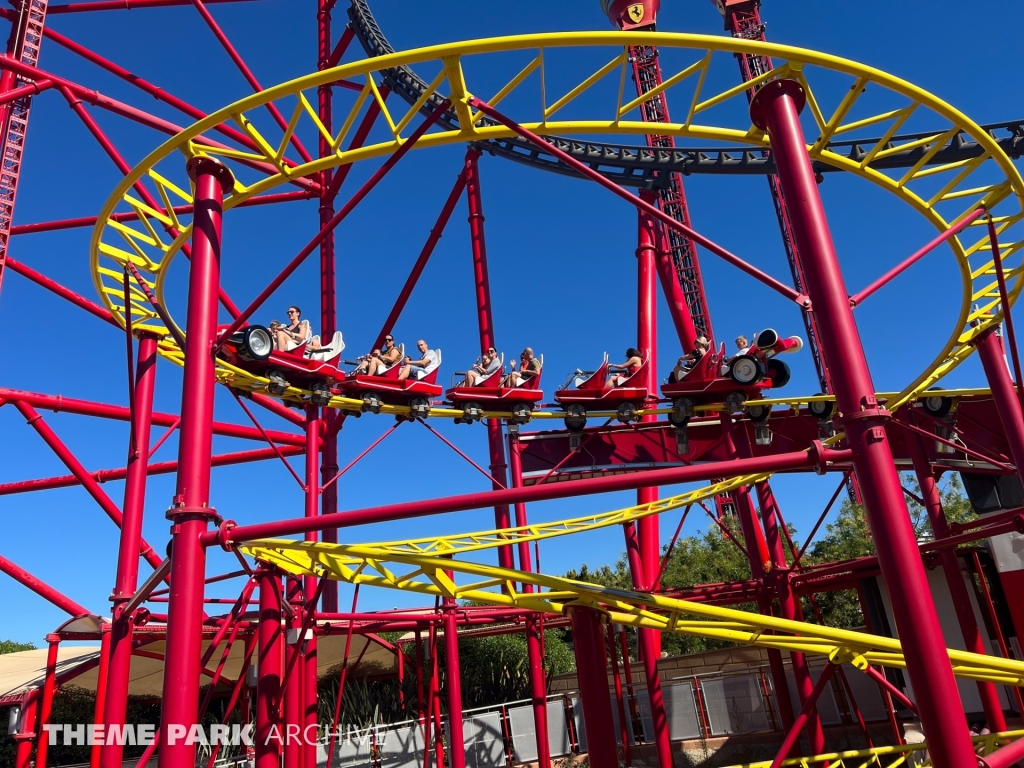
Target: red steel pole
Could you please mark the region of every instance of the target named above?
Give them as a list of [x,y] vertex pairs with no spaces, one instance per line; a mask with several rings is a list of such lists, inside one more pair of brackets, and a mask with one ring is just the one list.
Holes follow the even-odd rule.
[[[332,229],[320,244],[320,281],[322,338],[329,341],[337,329],[337,292],[335,234]],[[337,420],[345,418],[334,409],[324,408],[323,421],[326,428],[320,459],[322,483],[321,503],[324,514],[337,513],[338,491],[335,485],[326,483],[338,473],[338,437],[334,425]],[[332,11],[336,0],[317,0],[317,65],[320,70],[328,68],[332,50],[331,41]],[[318,209],[320,228],[325,229],[335,213],[334,194],[330,192],[333,170],[327,168],[321,175],[319,205]],[[333,89],[328,83],[317,88],[319,118],[329,136],[333,130]],[[338,611],[338,586],[336,581],[328,580],[323,590],[323,610]],[[332,154],[332,148],[327,138],[321,132],[318,144],[318,155],[322,158]],[[323,531],[324,542],[337,543],[337,531]]]
[[[123,522],[122,512],[62,441],[46,423],[35,409],[25,401],[17,400],[14,405],[82,485],[114,523],[120,528]],[[162,561],[149,543],[142,539],[141,555],[156,569]]]
[[209,504],[214,394],[216,386],[212,345],[216,337],[221,247],[221,227],[223,196],[234,187],[232,174],[218,160],[198,155],[187,162],[187,169],[195,188],[192,247],[188,300],[177,484],[172,506],[167,515],[172,523],[171,571],[161,725],[162,746],[159,752],[159,768],[193,768],[196,760],[196,744],[172,734],[170,729],[177,726],[191,727],[198,720],[199,668],[205,570],[205,550],[198,540],[211,519],[219,523],[219,517]]
[[817,713],[817,701],[837,668],[834,664],[828,663],[822,671],[817,682],[813,688],[794,724],[789,730],[772,763],[770,768],[780,768],[787,755],[796,743],[801,729],[813,713]]
[[45,768],[47,760],[48,736],[44,726],[50,722],[54,694],[56,686],[56,667],[58,660],[58,652],[60,640],[60,636],[56,634],[47,635],[48,650],[44,682],[37,729],[38,735],[38,740],[35,764],[36,768]]
[[296,613],[288,621],[289,635],[286,639],[285,649],[283,722],[281,732],[284,739],[283,764],[284,768],[303,768],[303,754],[300,734],[302,721],[304,661],[301,654],[302,641],[298,634],[302,629],[303,623],[301,609],[303,596],[300,578],[288,576],[286,580],[287,600]]
[[[143,331],[140,335],[135,381],[135,420],[132,426],[132,438],[130,442],[116,578],[112,597],[113,605],[107,689],[102,721],[107,732],[113,724],[125,725],[131,660],[133,628],[132,616],[121,613],[124,606],[134,594],[138,586],[138,568],[144,511],[157,357],[157,336]],[[124,745],[114,738],[102,748],[100,768],[120,768],[123,761]]]
[[3,556],[0,556],[0,572],[6,574],[37,594],[66,612],[73,617],[77,617],[92,614],[89,610],[39,579]]
[[864,502],[906,658],[909,676],[920,704],[921,718],[935,768],[960,768],[976,761],[937,615],[885,431],[890,415],[878,404],[862,344],[855,323],[799,119],[805,96],[799,82],[781,79],[764,85],[752,99],[751,114],[755,125],[767,131],[782,187],[792,215],[797,251],[807,277],[807,292],[818,319],[822,346],[833,385]]
[[[542,628],[540,618],[534,614],[528,614],[525,621],[529,672],[531,701],[533,712],[539,768],[549,768],[551,761],[547,719],[547,691],[542,643]],[[509,455],[511,479],[511,488],[521,488],[523,484],[520,447],[518,435],[509,434]],[[519,541],[518,550],[520,570],[531,573],[532,567],[528,541]],[[525,503],[514,505],[516,527],[525,527],[528,523]],[[533,592],[533,584],[528,584],[523,587],[527,592]]]
[[994,328],[989,328],[974,339],[973,343],[977,350],[989,384],[1018,475],[1024,479],[1024,417],[1015,387],[1009,373],[1001,337]]
[[[957,554],[955,549],[943,548],[940,552],[942,566],[966,648],[970,652],[984,655],[988,653],[982,639]],[[934,472],[930,466],[923,441],[919,434],[907,431],[904,437],[911,457],[923,500],[936,540],[947,539],[950,534]],[[983,681],[976,681],[989,729],[996,733],[1008,730],[997,689],[994,683]]]
[[[35,730],[38,705],[38,697],[29,696],[23,706],[21,718],[22,726],[28,732],[19,734],[14,738],[17,743],[14,768],[33,768],[32,759],[33,746],[37,736]],[[40,768],[44,768],[44,764],[39,764]],[[43,739],[39,739],[42,744]]]
[[[307,768],[316,768],[316,729],[318,722],[317,663],[318,659],[317,638],[313,618],[317,610],[318,594],[316,577],[308,576],[303,579],[303,590],[305,601],[306,626],[313,627],[308,640],[301,638],[299,642],[304,644],[304,657],[300,660],[304,665],[303,669],[294,671],[303,675],[303,705],[301,713],[303,764]],[[305,500],[305,516],[316,517],[319,513],[319,500],[318,466],[321,440],[319,410],[316,406],[306,405],[307,428],[306,433]],[[305,534],[305,541],[318,541],[318,532],[312,531]],[[333,580],[325,580],[324,588]]]
[[607,654],[602,623],[603,615],[594,609],[581,606],[575,606],[570,609],[570,616],[577,670],[577,676],[583,710],[590,766],[594,768],[618,768],[617,750],[607,675]]
[[[647,360],[647,379],[644,383],[649,393],[644,407],[656,403],[658,382],[656,353],[657,272],[656,222],[646,211],[638,208],[637,287],[637,343],[643,359]],[[661,634],[658,630],[642,628],[638,630],[638,640],[648,691],[658,759],[661,768],[669,768],[673,765],[669,729],[657,665],[661,655]],[[636,525],[636,551],[631,563],[631,575],[634,587],[639,591],[653,589],[660,561],[660,537],[658,516],[652,515],[638,521]],[[648,504],[658,500],[659,492],[657,486],[638,488],[637,504]],[[651,205],[657,199],[653,194],[643,191],[640,198]],[[643,422],[657,422],[657,415],[643,416]],[[627,526],[627,541],[631,538]]]
[[[497,350],[495,338],[489,282],[479,166],[480,151],[471,146],[465,155],[463,175],[465,179],[469,226],[472,246],[474,280],[481,353],[492,347]],[[507,486],[507,472],[501,419],[489,418],[486,423],[490,461],[489,467],[493,490],[499,490]],[[508,504],[499,504],[494,507],[495,527],[501,529],[510,527],[510,513]],[[514,568],[512,546],[498,547],[498,564],[504,568]]]
[[607,647],[609,654],[613,679],[616,704],[616,711],[619,723],[619,734],[622,742],[623,758],[627,768],[631,768],[632,762],[631,752],[623,692],[618,662],[618,655],[616,651],[614,626],[609,623],[606,630],[607,636]]
[[[101,646],[100,647],[93,721],[95,723],[103,722],[103,716],[108,689],[110,649],[110,625],[105,624],[100,627]],[[99,768],[102,748],[102,743],[96,743],[90,751],[90,768]]]
[[263,571],[256,576],[259,583],[258,663],[258,678],[256,698],[255,729],[255,768],[281,768],[282,742],[280,735],[284,640],[281,623],[282,607],[282,589],[280,577],[273,572]]
[[[466,768],[462,712],[463,705],[456,615],[455,611],[456,605],[454,598],[445,598],[444,633],[446,665],[446,683],[448,703],[448,749],[450,768]],[[449,579],[452,574],[448,572]]]
[[725,474],[745,474],[790,471],[820,467],[824,471],[826,464],[847,463],[851,457],[851,451],[826,448],[816,441],[811,451],[800,451],[746,460],[742,459],[633,473],[624,475],[583,479],[497,491],[489,491],[368,508],[328,516],[322,515],[316,520],[301,518],[229,528],[210,532],[202,537],[202,543],[209,546],[269,537],[278,537],[331,527],[344,527],[494,506],[496,503],[509,504],[554,499],[711,479]]

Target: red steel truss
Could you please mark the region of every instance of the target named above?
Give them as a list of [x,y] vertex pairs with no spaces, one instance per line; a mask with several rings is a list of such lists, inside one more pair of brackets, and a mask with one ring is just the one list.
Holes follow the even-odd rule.
[[[194,768],[197,745],[172,738],[170,724],[199,722],[223,683],[227,719],[236,708],[256,732],[255,764],[262,768],[316,768],[316,746],[293,747],[267,737],[275,730],[317,726],[317,648],[334,634],[346,637],[338,699],[362,659],[349,657],[354,637],[370,638],[395,656],[398,680],[414,675],[425,764],[465,768],[459,638],[515,632],[526,637],[531,711],[536,734],[548,734],[543,632],[553,626],[571,629],[583,710],[594,768],[618,768],[617,732],[626,764],[633,760],[626,719],[640,725],[633,669],[644,677],[659,768],[671,768],[673,757],[659,666],[661,635],[648,628],[638,632],[639,659],[630,659],[625,634],[584,604],[553,620],[533,610],[459,606],[450,598],[410,610],[360,611],[358,587],[348,613],[339,608],[335,582],[240,561],[230,573],[207,575],[207,552],[256,538],[292,535],[331,543],[344,528],[472,509],[493,509],[497,528],[528,525],[528,503],[634,489],[641,504],[657,501],[660,486],[758,473],[829,471],[860,478],[878,556],[805,567],[800,561],[839,495],[841,484],[798,554],[770,483],[755,482],[703,509],[748,559],[752,577],[739,583],[694,585],[669,593],[660,583],[688,509],[665,552],[656,515],[623,526],[633,588],[714,604],[756,603],[763,613],[801,621],[805,595],[816,612],[815,593],[856,588],[878,575],[898,586],[889,593],[917,702],[872,668],[867,674],[883,689],[895,741],[901,739],[892,697],[918,714],[928,734],[934,765],[946,768],[975,764],[936,613],[926,595],[925,567],[939,566],[950,584],[958,622],[968,648],[985,651],[956,548],[981,538],[1024,529],[1024,511],[1015,508],[960,527],[947,523],[936,484],[952,447],[994,476],[1024,472],[1024,418],[1012,318],[1006,328],[1017,381],[1010,377],[1001,338],[990,330],[975,341],[992,395],[961,399],[956,422],[916,409],[893,420],[876,399],[850,307],[986,213],[980,208],[852,298],[846,294],[797,115],[802,106],[791,81],[776,81],[777,91],[751,93],[753,119],[769,133],[776,173],[767,175],[795,285],[784,285],[692,229],[681,174],[671,172],[637,197],[475,98],[469,104],[637,207],[637,346],[649,366],[646,388],[657,393],[656,289],[660,283],[683,347],[713,332],[695,244],[733,264],[791,300],[811,297],[805,321],[822,392],[835,392],[847,437],[838,447],[823,447],[821,420],[806,408],[779,422],[774,445],[759,444],[752,419],[721,413],[693,417],[683,460],[673,427],[650,413],[637,423],[586,429],[525,432],[488,418],[488,463],[478,463],[432,426],[428,430],[490,480],[491,490],[339,511],[337,481],[395,430],[393,425],[343,468],[338,467],[338,441],[345,414],[310,402],[297,411],[268,396],[237,397],[240,423],[213,420],[212,347],[223,343],[216,326],[218,304],[228,309],[235,329],[306,259],[317,251],[321,327],[326,338],[339,326],[335,229],[450,105],[437,104],[405,143],[340,207],[336,199],[351,167],[293,181],[294,191],[253,197],[247,206],[318,199],[319,231],[249,308],[239,311],[220,282],[221,204],[234,179],[225,166],[203,155],[188,161],[196,199],[190,261],[185,370],[180,415],[153,410],[158,338],[143,330],[127,336],[129,406],[0,387],[0,405],[17,410],[72,474],[0,483],[0,496],[80,485],[120,530],[109,622],[100,606],[82,606],[0,553],[0,571],[72,616],[49,637],[44,683],[8,701],[23,706],[15,768],[45,767],[54,690],[84,671],[98,670],[97,724],[124,725],[133,657],[164,661],[163,729],[140,766],[159,749],[159,768]],[[10,237],[94,225],[94,217],[12,225],[32,97],[50,89],[61,94],[121,172],[130,168],[86,105],[170,135],[180,126],[37,66],[43,36],[196,121],[206,113],[44,25],[49,15],[191,5],[254,91],[262,86],[206,5],[242,0],[104,0],[48,7],[46,0],[22,0],[1,14],[13,24],[0,79],[0,281],[6,268],[109,324],[118,325],[109,311],[7,254]],[[486,245],[480,150],[470,147],[450,193],[375,345],[397,320],[462,196],[466,193],[480,351],[496,345]],[[281,461],[304,492],[302,516],[258,524],[225,522],[209,504],[213,468],[263,460]],[[816,753],[829,747],[815,704],[829,684],[843,685],[864,736],[871,738],[845,677],[831,665],[815,682],[801,653],[790,654],[800,709],[790,706],[784,655],[773,649],[762,683],[784,737],[777,764],[804,732]],[[131,424],[125,466],[90,471],[52,428],[59,412]],[[141,536],[148,477],[174,472],[170,543],[147,543]],[[334,36],[335,0],[317,0],[315,62],[321,70],[337,65],[355,36],[351,27]],[[910,528],[896,465],[913,466],[936,540],[919,547]],[[730,33],[764,40],[757,0],[718,0]],[[631,46],[628,53],[639,97],[656,90],[663,80],[655,46]],[[71,640],[100,640],[99,658],[70,672],[58,672],[58,644]],[[1009,656],[1002,620],[977,552],[972,552],[985,617]],[[540,550],[522,541],[496,551],[501,566],[540,573]],[[613,19],[632,14],[653,25],[658,2],[606,1]],[[995,684],[977,683],[991,729],[1007,727]],[[354,87],[342,80],[320,89],[315,111],[329,133],[333,120],[333,89]],[[670,123],[667,100],[661,91],[640,104],[644,122]],[[121,768],[124,749],[112,742],[93,747],[92,766]],[[256,448],[213,455],[213,436],[260,442]],[[349,141],[353,149],[366,141],[381,112],[369,108]],[[744,82],[772,68],[766,57],[739,57]],[[177,461],[150,461],[175,432],[180,446]],[[303,159],[334,151],[322,136],[315,149],[289,137]],[[224,124],[216,129],[224,140],[251,149],[250,137]],[[223,674],[233,644],[245,657],[236,680]],[[208,586],[234,581],[238,599],[209,597]],[[989,225],[1000,291],[1008,304],[994,225]],[[651,151],[673,149],[673,136],[647,135]],[[1018,754],[1016,745],[987,759],[989,765],[1008,765]],[[125,480],[120,504],[102,488],[103,481]],[[266,410],[285,419],[291,431],[263,427]],[[544,737],[537,745],[540,766],[551,766],[550,746]],[[437,652],[443,642],[448,666],[442,691]],[[387,643],[379,632],[411,632],[415,637]],[[609,661],[614,674],[614,714],[606,679]],[[256,667],[255,691],[245,686],[249,667]],[[306,459],[301,473],[288,461],[299,454]],[[1024,607],[1014,600],[1014,618],[1024,622]],[[737,519],[740,533],[733,537],[727,516]],[[200,684],[212,684],[200,705]]]

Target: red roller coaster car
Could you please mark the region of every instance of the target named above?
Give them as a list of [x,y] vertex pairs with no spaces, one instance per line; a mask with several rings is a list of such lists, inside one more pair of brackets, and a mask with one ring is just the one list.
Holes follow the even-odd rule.
[[637,411],[641,409],[650,392],[646,385],[649,360],[645,359],[634,372],[620,375],[617,385],[608,386],[609,359],[606,352],[601,366],[595,371],[582,371],[578,369],[567,377],[566,386],[556,391],[553,398],[566,410],[565,425],[574,432],[580,432],[586,424],[587,410],[615,410],[619,421],[626,423],[637,419]]
[[227,362],[249,373],[268,378],[267,393],[280,397],[291,386],[309,390],[313,393],[309,401],[318,406],[327,405],[335,391],[335,386],[346,379],[346,373],[333,364],[344,349],[345,345],[340,331],[335,333],[329,345],[319,347],[319,337],[313,336],[316,344],[311,347],[312,341],[285,352],[274,350],[272,337],[268,329],[260,325],[251,325],[234,333],[223,345],[219,354]]
[[[471,423],[480,419],[483,411],[509,411],[512,415],[510,422],[514,424],[525,424],[530,421],[532,410],[543,398],[540,382],[543,371],[543,356],[540,357],[541,370],[520,386],[508,386],[503,363],[495,372],[480,380],[475,386],[466,386],[464,377],[460,384],[453,386],[446,391],[445,395],[455,408],[462,408],[463,416],[455,419],[456,423]],[[452,377],[460,376],[465,377],[465,373],[456,372]]]
[[693,406],[723,401],[730,412],[739,411],[747,400],[760,397],[764,389],[783,387],[791,378],[790,366],[775,357],[780,354],[798,352],[803,346],[802,338],[795,336],[783,339],[773,329],[767,329],[758,334],[754,344],[743,354],[727,359],[724,343],[718,352],[705,354],[697,364],[678,381],[662,385],[661,390],[664,397],[671,400],[673,409],[668,418],[674,426],[684,427],[693,414]]
[[380,413],[382,405],[393,405],[408,406],[410,410],[409,419],[426,418],[429,414],[431,399],[440,396],[443,388],[435,383],[441,364],[441,349],[436,349],[437,363],[423,378],[416,380],[411,377],[404,380],[399,379],[399,374],[403,365],[401,361],[380,375],[366,375],[362,374],[350,375],[338,385],[343,395],[363,401],[362,412]]

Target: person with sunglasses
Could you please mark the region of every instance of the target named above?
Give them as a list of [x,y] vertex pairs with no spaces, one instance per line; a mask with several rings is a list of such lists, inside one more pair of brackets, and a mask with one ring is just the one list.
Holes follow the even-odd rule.
[[377,355],[371,354],[368,361],[366,374],[379,376],[382,375],[400,362],[402,356],[401,350],[395,343],[394,336],[390,333],[386,335],[384,346]]
[[312,329],[308,321],[301,319],[301,310],[295,305],[288,307],[287,314],[289,321],[286,326],[275,320],[271,322],[269,329],[274,337],[275,350],[281,352],[291,351],[304,344],[309,343],[312,337]]
[[489,347],[466,374],[465,385],[470,387],[477,386],[485,381],[501,367],[501,363],[496,351],[493,347]]

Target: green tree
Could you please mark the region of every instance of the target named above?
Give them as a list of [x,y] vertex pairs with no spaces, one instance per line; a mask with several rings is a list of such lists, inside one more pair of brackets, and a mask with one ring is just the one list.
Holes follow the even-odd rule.
[[35,650],[37,648],[33,643],[29,642],[24,643],[12,640],[0,640],[0,655],[31,650]]

